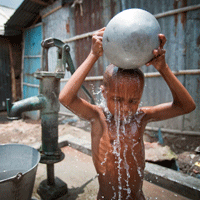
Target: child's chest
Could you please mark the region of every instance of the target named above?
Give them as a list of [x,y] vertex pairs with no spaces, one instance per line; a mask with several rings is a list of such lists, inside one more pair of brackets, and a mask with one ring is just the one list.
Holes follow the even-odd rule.
[[[142,124],[142,120],[136,120],[136,119],[128,123],[118,123],[111,121],[104,123],[99,134],[93,134],[92,140],[93,158],[94,163],[96,168],[98,172],[105,172],[106,169],[110,169],[111,171],[118,168],[120,163],[120,167],[122,164],[122,169],[127,167],[124,167],[128,165],[133,166],[139,163],[143,165],[144,156],[143,139],[143,134],[145,126]],[[96,128],[92,130],[97,130]]]
[[133,146],[137,143],[141,142],[143,133],[143,128],[140,123],[138,123],[135,119],[133,122],[125,124],[121,124],[119,125],[116,123],[108,123],[108,127],[107,130],[105,130],[104,134],[108,136],[112,145],[116,143],[120,143],[121,145],[125,144]]
[[143,129],[137,122],[133,122],[130,124],[126,124],[121,126],[117,126],[114,124],[109,124],[108,127],[103,134],[100,140],[99,145],[99,153],[105,156],[102,156],[103,160],[107,160],[107,159],[114,162],[119,159],[120,156],[122,160],[126,160],[132,162],[131,160],[133,160],[138,156],[144,157],[143,156]]

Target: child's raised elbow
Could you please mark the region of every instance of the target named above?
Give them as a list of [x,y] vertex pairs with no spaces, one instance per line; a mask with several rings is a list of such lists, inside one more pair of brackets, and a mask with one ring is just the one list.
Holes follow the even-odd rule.
[[194,111],[196,109],[196,105],[194,101],[193,104],[191,106],[191,111],[190,112]]
[[75,97],[73,99],[73,97],[69,95],[69,93],[61,91],[59,95],[59,102],[64,106],[68,108],[69,106],[70,108],[71,103],[74,101]]
[[63,105],[65,106],[67,102],[66,103],[66,99],[62,92],[59,94],[59,102]]
[[185,110],[185,114],[187,114],[195,110],[196,109],[196,105],[194,101],[190,103],[184,110]]
[[59,95],[59,101],[62,105],[63,103],[63,97],[60,93]]

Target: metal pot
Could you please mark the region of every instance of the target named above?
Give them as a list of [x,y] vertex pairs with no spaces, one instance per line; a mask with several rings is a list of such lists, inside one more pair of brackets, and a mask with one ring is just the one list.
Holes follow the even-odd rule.
[[118,67],[122,68],[129,69],[137,68],[142,66],[152,59],[154,55],[152,53],[154,49],[158,48],[159,44],[159,40],[158,35],[161,31],[159,23],[153,15],[145,10],[133,8],[131,9],[125,10],[119,13],[111,19],[106,28],[104,33],[103,40],[103,46],[104,52],[106,56],[110,62]]

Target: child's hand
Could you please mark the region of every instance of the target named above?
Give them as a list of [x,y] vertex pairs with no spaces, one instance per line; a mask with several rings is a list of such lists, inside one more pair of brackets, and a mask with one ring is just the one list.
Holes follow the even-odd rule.
[[159,34],[158,36],[160,41],[160,45],[158,49],[154,49],[153,51],[154,57],[150,62],[146,63],[146,67],[147,66],[153,65],[158,71],[162,70],[162,68],[166,66],[165,57],[165,52],[166,52],[164,48],[163,50],[163,46],[164,46],[166,42],[166,38],[164,34]]
[[96,56],[99,57],[103,55],[103,51],[102,42],[103,36],[105,29],[105,27],[101,29],[93,34],[92,38],[92,42],[91,53]]

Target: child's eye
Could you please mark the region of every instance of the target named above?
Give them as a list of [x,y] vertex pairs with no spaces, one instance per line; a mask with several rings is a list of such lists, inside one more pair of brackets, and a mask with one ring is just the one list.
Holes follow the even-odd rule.
[[112,97],[113,101],[117,102],[121,102],[122,100],[122,98],[118,97],[113,97],[113,99]]
[[129,103],[134,104],[138,103],[138,101],[133,99],[131,99],[130,98]]

